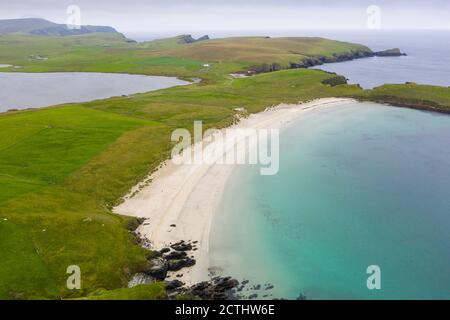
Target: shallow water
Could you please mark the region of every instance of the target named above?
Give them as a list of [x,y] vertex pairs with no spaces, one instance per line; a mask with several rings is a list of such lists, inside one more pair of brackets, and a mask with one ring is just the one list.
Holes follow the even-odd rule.
[[188,82],[170,77],[168,77],[121,74],[73,72],[67,73],[10,73],[0,72],[0,113],[12,109],[21,109],[43,107],[72,102],[83,102],[115,96],[132,94],[162,89],[174,86],[188,84]]
[[[294,299],[302,292],[310,299],[450,299],[450,116],[368,103],[353,103],[342,106],[318,110],[304,116],[293,125],[280,133],[280,172],[274,176],[261,176],[257,166],[241,166],[236,168],[223,196],[221,207],[214,220],[210,246],[212,266],[221,269],[224,274],[250,280],[252,285],[270,283],[276,287],[272,290],[259,290],[259,297],[270,294],[267,298],[282,297]],[[366,269],[370,265],[378,265],[381,269],[381,290],[368,290]],[[254,292],[243,290],[244,297]]]

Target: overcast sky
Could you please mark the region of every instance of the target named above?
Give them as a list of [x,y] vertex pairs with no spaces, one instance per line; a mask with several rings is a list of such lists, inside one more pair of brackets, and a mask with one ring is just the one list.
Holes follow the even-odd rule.
[[380,7],[380,29],[450,29],[450,0],[374,0],[370,1],[360,0],[347,1],[303,0],[166,0],[70,0],[0,0],[0,19],[39,17],[62,23],[67,21],[66,9],[70,5],[78,5],[81,10],[81,24],[109,25],[126,34],[146,33],[161,34],[172,34],[224,31],[236,32],[243,31],[288,30],[292,31],[318,29],[367,29],[367,22],[370,17],[366,10],[371,4]]

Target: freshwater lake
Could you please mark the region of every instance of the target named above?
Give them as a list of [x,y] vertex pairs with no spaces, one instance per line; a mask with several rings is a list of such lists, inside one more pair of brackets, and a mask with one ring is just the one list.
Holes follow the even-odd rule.
[[[441,114],[369,103],[350,103],[346,105],[317,110],[303,116],[280,134],[280,172],[273,176],[260,176],[259,166],[238,166],[230,179],[223,197],[220,210],[215,216],[210,242],[211,266],[221,269],[223,274],[249,280],[251,284],[274,284],[274,290],[256,290],[260,298],[286,298],[295,299],[302,293],[309,299],[450,299],[450,116]],[[381,268],[381,290],[368,290],[367,285],[367,266],[376,265]],[[256,292],[243,290],[244,296]]]
[[173,77],[151,76],[122,74],[102,73],[70,72],[44,73],[13,73],[0,72],[0,112],[4,112],[10,109],[22,109],[44,107],[65,103],[78,102],[84,102],[118,96],[152,91],[180,85],[185,85],[190,83]]

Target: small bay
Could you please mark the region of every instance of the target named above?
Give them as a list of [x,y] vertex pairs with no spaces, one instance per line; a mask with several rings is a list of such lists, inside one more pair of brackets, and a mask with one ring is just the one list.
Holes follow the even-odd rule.
[[[271,283],[274,290],[258,290],[259,298],[287,298],[294,299],[304,293],[308,299],[449,299],[450,267],[450,117],[446,115],[369,103],[350,103],[341,106],[316,110],[306,115],[280,133],[280,172],[273,176],[261,176],[257,166],[238,166],[230,179],[213,223],[210,242],[211,267],[223,274],[249,280],[251,285]],[[368,290],[367,285],[367,266],[376,265],[381,269],[381,290]],[[254,292],[243,289],[242,295],[247,296]]]

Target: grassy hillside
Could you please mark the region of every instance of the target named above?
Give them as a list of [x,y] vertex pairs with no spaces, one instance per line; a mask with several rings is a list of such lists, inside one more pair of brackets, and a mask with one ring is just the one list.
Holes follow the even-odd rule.
[[[289,68],[291,63],[298,64],[305,60],[321,57],[332,58],[336,55],[343,55],[358,52],[371,52],[368,48],[360,45],[318,38],[275,38],[253,37],[220,39],[191,42],[186,39],[187,35],[137,44],[128,42],[121,34],[96,33],[87,35],[64,37],[43,37],[12,34],[8,35],[0,35],[0,63],[21,66],[19,69],[9,68],[2,71],[50,72],[58,71],[122,72],[140,74],[169,75],[187,78],[195,77],[217,81],[222,80],[232,73],[253,68],[262,64],[276,64],[280,69]],[[36,55],[45,59],[34,59]]]
[[320,38],[280,38],[258,37],[240,37],[236,38],[231,38],[211,40],[175,48],[166,52],[166,54],[176,56],[208,61],[229,61],[259,63],[277,63],[287,68],[290,63],[300,63],[304,58],[322,56],[331,57],[335,54],[340,54],[361,51],[365,51],[370,52],[370,49],[361,45],[342,42]]
[[422,85],[411,83],[395,85],[392,84],[381,86],[364,92],[357,96],[358,98],[401,106],[419,109],[437,111],[446,113],[450,113],[450,87],[445,87]]
[[36,18],[25,18],[23,19],[16,19],[0,20],[0,34],[15,33],[29,34],[45,36],[67,36],[92,33],[96,32],[113,33],[118,33],[114,28],[105,26],[80,26],[77,28],[68,28],[66,24],[59,24],[48,21],[44,19]]
[[186,44],[194,43],[200,41],[205,41],[210,39],[206,35],[198,39],[194,39],[191,35],[180,35],[174,37],[158,39],[151,41],[147,41],[143,42],[138,45],[141,48],[152,50],[161,50],[177,48]]

